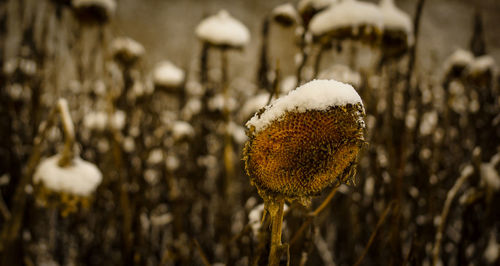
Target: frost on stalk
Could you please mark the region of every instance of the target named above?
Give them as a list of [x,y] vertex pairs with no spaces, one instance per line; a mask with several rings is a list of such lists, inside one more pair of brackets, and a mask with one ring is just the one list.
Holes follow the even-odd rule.
[[349,84],[355,87],[361,87],[362,79],[360,73],[351,69],[351,68],[345,65],[336,64],[320,72],[318,76],[319,79],[333,79],[345,83]]
[[158,64],[155,68],[153,74],[153,78],[154,82],[157,87],[164,88],[168,90],[175,89],[181,86],[184,81],[185,75],[184,71],[169,61],[163,61]]
[[144,47],[138,42],[130,38],[126,37],[120,37],[113,40],[111,44],[111,52],[114,58],[120,62],[127,65],[135,63],[138,60],[144,55],[145,51]]
[[239,21],[235,19],[225,10],[221,10],[215,15],[209,17],[200,22],[196,29],[196,35],[199,39],[212,45],[226,47],[240,48],[249,42],[250,34],[246,26]]
[[247,122],[249,140],[246,144],[244,152],[245,168],[253,183],[264,198],[274,195],[282,195],[291,199],[297,199],[302,202],[306,201],[312,196],[319,193],[326,187],[338,182],[350,182],[355,170],[355,162],[359,151],[364,141],[364,108],[360,97],[352,86],[333,80],[314,80],[299,87],[286,96],[276,100],[261,110]]
[[110,20],[114,13],[116,8],[116,4],[115,0],[72,0],[72,5],[82,21],[93,23],[92,22],[102,23],[106,22]]
[[39,197],[41,205],[61,205],[63,214],[75,211],[79,205],[86,206],[90,197],[102,180],[102,175],[98,168],[93,164],[86,161],[78,157],[74,158],[70,165],[62,167],[58,164],[61,155],[57,154],[42,161],[38,166],[33,177],[33,183],[39,185]]
[[382,41],[384,52],[386,56],[398,56],[403,54],[414,42],[413,29],[413,24],[409,15],[396,7],[393,0],[382,0],[379,5],[383,17],[384,31]]
[[332,6],[316,15],[310,22],[310,30],[316,38],[324,36],[327,38],[350,39],[360,39],[369,42],[373,42],[382,32],[384,24],[382,12],[378,6],[371,3],[356,1],[358,0],[345,0],[340,3]]
[[299,15],[293,5],[289,3],[285,3],[287,4],[283,4],[276,7],[272,10],[272,16],[275,21],[284,26],[287,27],[300,23],[300,19]]

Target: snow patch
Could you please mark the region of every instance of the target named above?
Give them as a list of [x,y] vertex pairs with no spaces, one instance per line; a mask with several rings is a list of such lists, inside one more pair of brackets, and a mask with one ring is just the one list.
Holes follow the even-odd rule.
[[491,162],[487,162],[489,163],[482,163],[480,167],[481,173],[481,179],[483,184],[487,187],[497,191],[500,189],[500,177],[498,173],[495,168],[495,164]]
[[261,115],[255,114],[246,124],[247,128],[255,127],[255,134],[263,130],[268,127],[271,123],[283,117],[286,112],[297,112],[301,113],[310,110],[315,110],[322,111],[334,106],[343,106],[349,104],[363,104],[359,95],[351,85],[333,80],[314,80],[305,84],[290,92],[289,94],[274,101],[269,105],[265,107],[265,111]]
[[338,2],[337,0],[301,0],[298,4],[297,11],[298,9],[299,13],[304,13],[307,9],[311,8],[315,10],[320,10],[334,4]]
[[469,51],[461,49],[458,49],[445,60],[444,67],[445,73],[447,73],[454,67],[460,67],[464,68],[470,64],[474,61],[474,55]]
[[483,255],[486,260],[489,264],[491,264],[498,260],[500,253],[500,245],[496,240],[496,233],[492,232],[489,239],[488,245],[485,250]]
[[276,7],[272,10],[272,14],[276,19],[281,18],[288,20],[292,23],[296,23],[301,20],[300,19],[298,14],[296,10],[293,6],[293,5],[289,3],[285,3]]
[[165,163],[167,170],[171,171],[175,171],[180,166],[180,162],[178,158],[174,155],[167,155],[167,157],[165,161]]
[[190,137],[194,136],[195,133],[193,127],[189,123],[182,121],[176,121],[173,123],[172,130],[172,135],[175,140],[179,140],[185,137]]
[[114,13],[116,8],[116,4],[115,0],[72,0],[72,5],[76,8],[89,8],[87,7],[97,6],[103,8],[106,12],[108,16]]
[[71,165],[65,167],[61,167],[57,164],[61,156],[58,154],[43,160],[38,166],[33,177],[34,184],[43,183],[44,186],[54,191],[60,192],[64,192],[82,196],[89,196],[97,187],[101,183],[102,175],[98,168],[93,164],[86,161],[78,157],[74,158]]
[[488,71],[494,72],[496,68],[496,64],[492,56],[487,55],[483,55],[476,58],[476,59],[469,63],[468,72],[471,74],[479,74],[484,73]]
[[144,47],[138,42],[130,38],[126,37],[119,37],[115,39],[114,39],[111,44],[111,50],[114,55],[122,54],[128,58],[133,59],[140,58],[143,54],[144,56],[145,51]]
[[204,19],[197,27],[195,32],[198,38],[215,45],[225,45],[237,47],[241,47],[249,42],[250,36],[249,30],[239,21],[234,18],[225,10],[220,10],[217,14]]
[[179,68],[169,61],[163,61],[158,64],[155,68],[153,74],[153,79],[155,84],[160,86],[169,87],[177,87],[181,85],[184,80],[185,74],[183,70]]
[[408,34],[412,34],[413,30],[413,24],[411,19],[409,15],[396,7],[393,0],[381,0],[379,5],[383,18],[384,25],[384,29],[399,30],[405,31]]
[[345,27],[356,27],[364,25],[371,25],[382,30],[384,21],[382,13],[379,7],[375,4],[353,0],[345,0],[338,4],[330,6],[327,10],[321,12],[312,19],[310,23],[310,30],[316,36],[324,34],[333,30]]

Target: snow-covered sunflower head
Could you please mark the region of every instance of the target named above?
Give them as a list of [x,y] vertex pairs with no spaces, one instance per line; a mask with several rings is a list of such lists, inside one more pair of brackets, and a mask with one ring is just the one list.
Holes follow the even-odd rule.
[[36,188],[37,202],[43,206],[53,206],[60,210],[62,215],[66,215],[75,212],[81,207],[87,207],[94,192],[102,179],[102,175],[98,168],[93,164],[78,157],[74,158],[68,165],[61,166],[59,162],[61,155],[57,154],[41,161],[37,168],[33,177],[33,181]]
[[349,183],[354,172],[357,156],[364,142],[364,136],[365,124],[363,120],[365,113],[361,98],[352,86],[332,80],[314,80],[299,87],[284,97],[278,99],[266,107],[247,122],[249,138],[244,151],[245,168],[253,183],[263,197],[283,196],[289,199],[296,199],[302,202],[307,201],[310,197],[319,193],[325,188],[337,182]]

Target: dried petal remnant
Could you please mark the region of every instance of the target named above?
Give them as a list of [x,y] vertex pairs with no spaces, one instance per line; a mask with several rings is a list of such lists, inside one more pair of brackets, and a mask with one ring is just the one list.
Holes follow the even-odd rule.
[[286,112],[282,119],[275,121],[268,127],[252,136],[246,146],[245,151],[246,169],[253,182],[261,193],[284,195],[291,198],[299,198],[311,196],[318,193],[326,187],[332,184],[339,178],[341,182],[346,182],[364,140],[363,136],[364,126],[363,118],[364,112],[363,105],[359,103],[342,106],[333,106],[326,110],[308,110],[304,112]]

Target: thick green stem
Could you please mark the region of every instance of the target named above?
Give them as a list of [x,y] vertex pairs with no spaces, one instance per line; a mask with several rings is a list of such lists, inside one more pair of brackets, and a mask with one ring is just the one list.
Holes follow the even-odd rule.
[[283,216],[284,200],[283,198],[279,198],[275,204],[277,204],[277,211],[271,211],[272,228],[271,243],[269,258],[269,266],[278,266],[280,261],[281,255],[282,245],[281,241],[282,227]]

